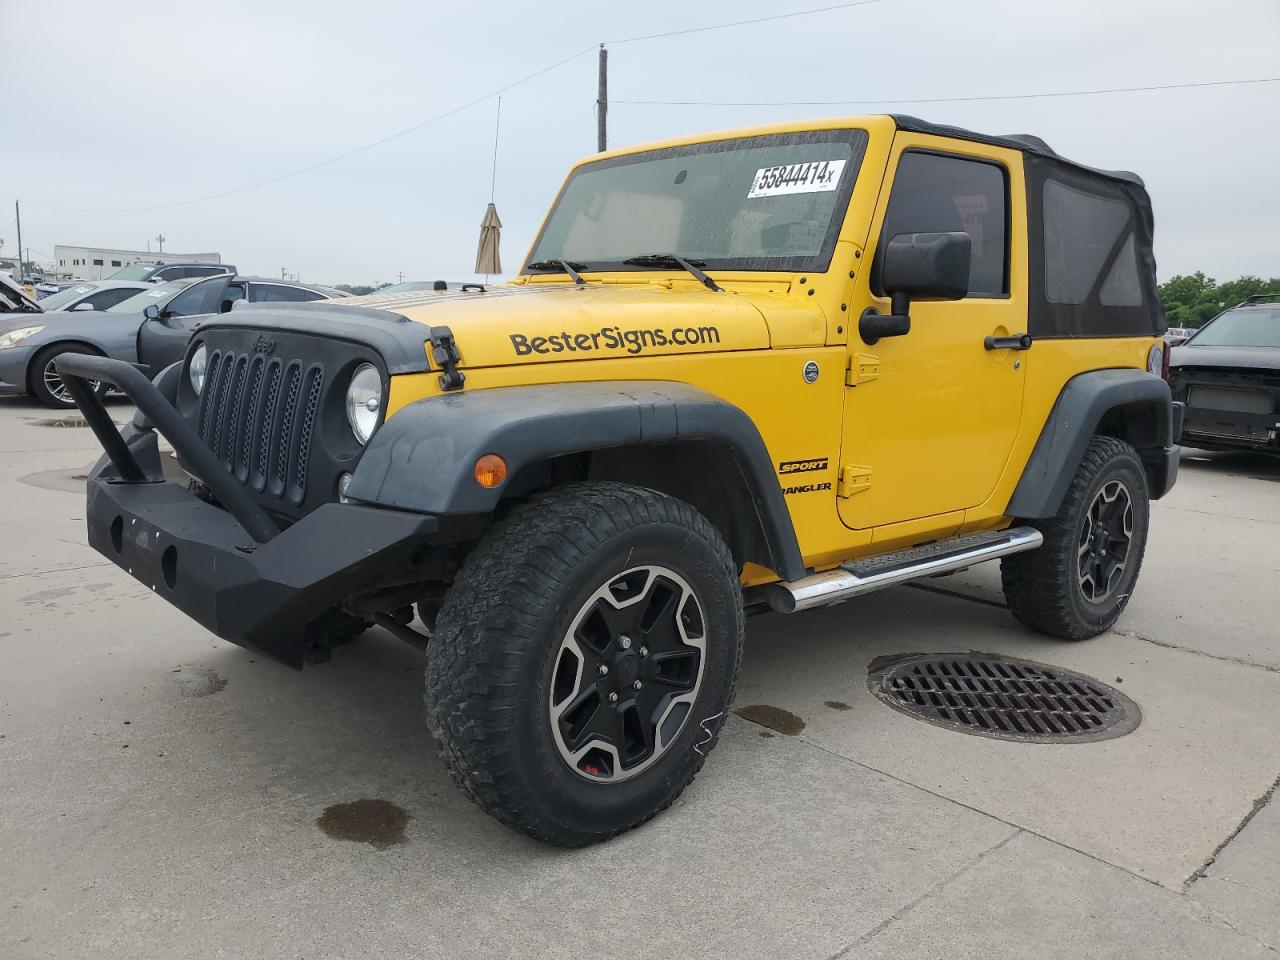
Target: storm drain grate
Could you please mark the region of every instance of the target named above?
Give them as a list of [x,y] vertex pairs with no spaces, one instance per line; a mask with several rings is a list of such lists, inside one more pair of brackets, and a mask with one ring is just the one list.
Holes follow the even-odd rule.
[[1052,666],[991,653],[909,655],[878,659],[871,664],[867,681],[872,694],[892,707],[915,718],[966,733],[1008,740],[1043,742],[1090,742],[1118,737],[1133,731],[1142,720],[1138,704],[1116,689],[1093,678]]

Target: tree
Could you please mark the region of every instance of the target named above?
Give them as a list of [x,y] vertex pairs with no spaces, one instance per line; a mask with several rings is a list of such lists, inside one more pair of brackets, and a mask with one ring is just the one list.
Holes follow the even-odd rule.
[[1243,301],[1249,297],[1261,294],[1280,294],[1280,278],[1263,279],[1250,275],[1220,284],[1198,270],[1195,274],[1175,276],[1158,287],[1168,326],[1198,328],[1222,311]]
[[336,284],[335,289],[348,293],[354,296],[362,296],[373,293],[391,285],[385,282],[374,285],[362,285]]

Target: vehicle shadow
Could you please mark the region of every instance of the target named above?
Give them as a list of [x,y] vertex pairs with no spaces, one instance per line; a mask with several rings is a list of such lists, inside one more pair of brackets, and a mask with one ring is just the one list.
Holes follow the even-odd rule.
[[1186,470],[1280,482],[1280,456],[1252,451],[1208,451],[1184,446],[1181,461],[1181,468]]

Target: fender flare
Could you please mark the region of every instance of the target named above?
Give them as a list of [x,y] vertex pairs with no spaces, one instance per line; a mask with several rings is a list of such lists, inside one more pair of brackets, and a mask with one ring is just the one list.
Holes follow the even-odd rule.
[[1159,499],[1172,484],[1173,478],[1152,477],[1152,465],[1163,464],[1168,450],[1176,451],[1175,411],[1169,386],[1163,379],[1136,369],[1108,369],[1079,374],[1065,384],[1045,424],[1006,509],[1007,516],[1029,519],[1052,517],[1056,514],[1088,445],[1105,415],[1116,408],[1134,405],[1150,405],[1160,409],[1156,418],[1157,434],[1143,444],[1136,444],[1152,479],[1152,499]]
[[494,511],[507,484],[488,490],[474,481],[473,464],[482,454],[497,453],[508,463],[508,480],[527,465],[562,455],[695,439],[721,445],[731,453],[751,491],[751,498],[774,571],[788,580],[803,576],[805,571],[791,518],[768,451],[751,418],[738,407],[693,385],[661,381],[608,381],[584,383],[507,387],[446,394],[419,400],[399,410],[375,433],[355,470],[347,494],[354,500],[429,514],[482,514]]

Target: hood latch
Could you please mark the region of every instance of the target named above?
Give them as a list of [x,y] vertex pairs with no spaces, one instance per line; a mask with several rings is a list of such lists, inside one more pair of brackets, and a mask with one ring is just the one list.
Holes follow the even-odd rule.
[[456,367],[462,361],[451,328],[443,326],[431,327],[430,340],[432,347],[432,359],[442,372],[438,379],[442,391],[462,390],[465,380],[465,374]]

